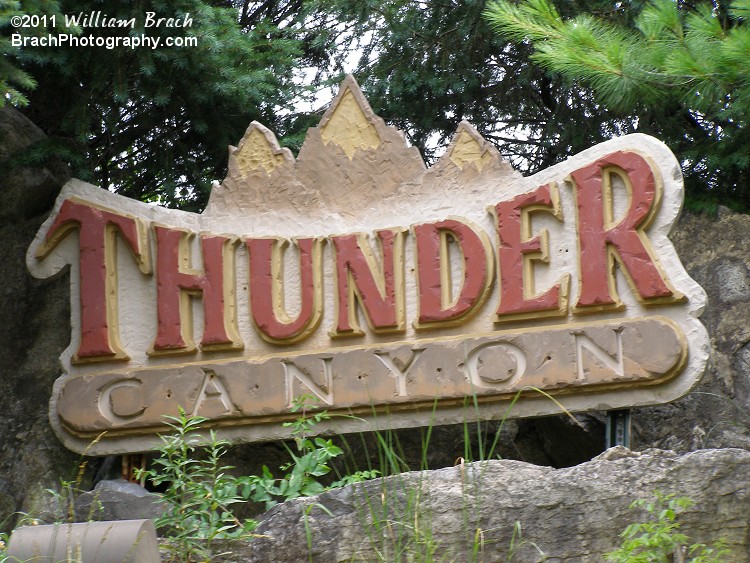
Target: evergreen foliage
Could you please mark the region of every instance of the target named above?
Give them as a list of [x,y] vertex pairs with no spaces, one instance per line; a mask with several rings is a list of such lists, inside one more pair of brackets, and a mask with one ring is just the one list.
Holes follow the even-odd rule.
[[[380,0],[316,0],[318,9],[335,14],[341,24],[334,63],[359,55],[355,75],[371,105],[382,118],[406,132],[410,142],[421,150],[428,161],[433,161],[448,142],[462,119],[470,121],[485,138],[498,145],[503,156],[523,171],[533,173],[603,140],[635,130],[635,123],[627,113],[599,108],[589,88],[549,74],[529,62],[531,47],[497,37],[482,14],[486,6],[485,0]],[[606,10],[611,3],[597,0],[581,0],[573,7],[570,2],[560,1],[561,9]]]
[[[531,174],[610,137],[640,131],[662,137],[682,159],[692,200],[708,198],[750,207],[750,140],[745,119],[750,87],[743,71],[750,46],[747,24],[750,0],[706,4],[696,1],[527,0],[523,2],[472,0],[140,0],[136,2],[69,0],[0,0],[0,103],[18,106],[50,136],[17,164],[37,163],[54,154],[69,162],[75,176],[134,198],[199,211],[207,200],[211,180],[225,177],[228,145],[236,143],[253,118],[265,123],[292,149],[299,147],[307,128],[316,125],[322,111],[303,111],[295,104],[321,86],[335,88],[354,63],[354,73],[376,113],[403,130],[431,163],[451,138],[462,118],[468,120],[518,168]],[[95,35],[124,34],[118,29],[16,29],[8,26],[12,14],[76,14],[93,10],[118,18],[136,17],[138,24],[129,35],[199,37],[198,47],[138,49],[11,47],[10,31],[33,35],[70,31]],[[189,13],[195,22],[191,28],[140,28],[146,10],[165,18]]]
[[[24,89],[32,89],[36,84],[32,77],[12,63],[10,58],[16,49],[11,44],[10,36],[0,35],[0,109],[9,103],[15,106],[24,106],[28,104],[28,100],[19,88]],[[0,31],[10,26],[11,18],[21,15],[20,2],[13,0],[0,0]]]
[[[15,106],[29,101],[25,113],[49,135],[49,140],[25,158],[40,160],[54,153],[70,162],[75,176],[131,197],[194,210],[205,204],[211,180],[224,178],[228,145],[237,142],[253,118],[274,126],[276,112],[294,100],[293,72],[304,46],[292,21],[282,28],[264,14],[240,29],[237,10],[202,0],[147,0],[135,2],[103,0],[94,4],[84,0],[34,0],[20,5],[25,14],[60,14],[56,29],[13,29],[28,36],[67,32],[62,15],[86,14],[94,10],[115,18],[136,18],[134,29],[88,28],[76,30],[88,36],[159,36],[163,44],[167,37],[197,37],[197,47],[124,48],[86,47],[12,47],[11,81],[24,87],[22,96],[7,89],[8,78],[2,84]],[[194,24],[185,28],[144,27],[145,12],[154,12],[156,17],[181,17],[188,13]],[[18,5],[11,2],[3,5],[8,13]],[[31,77],[38,84],[30,91]],[[0,45],[8,53],[7,42]]]
[[[567,19],[550,0],[526,0],[518,4],[507,0],[495,0],[487,7],[486,17],[502,36],[536,49],[531,58],[545,68],[592,88],[600,107],[629,114],[639,118],[639,128],[662,137],[681,158],[692,197],[732,203],[746,209],[750,206],[750,137],[747,117],[750,113],[750,75],[747,71],[750,58],[750,0],[695,2],[660,0],[614,3],[612,13],[597,16],[581,12]],[[636,16],[631,20],[614,17],[625,12]]]

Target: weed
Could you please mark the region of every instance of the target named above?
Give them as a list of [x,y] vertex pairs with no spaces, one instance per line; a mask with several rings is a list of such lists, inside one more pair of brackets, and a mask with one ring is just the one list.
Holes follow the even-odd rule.
[[285,500],[318,494],[329,488],[335,488],[377,477],[381,473],[377,470],[357,471],[342,477],[327,487],[319,479],[331,473],[330,461],[342,454],[343,450],[329,439],[318,437],[311,440],[308,436],[320,422],[331,419],[326,410],[309,413],[310,409],[316,409],[315,398],[309,395],[303,395],[294,400],[291,412],[301,412],[300,416],[293,422],[285,423],[285,426],[292,428],[291,432],[296,445],[296,452],[284,444],[291,459],[290,463],[280,466],[280,470],[287,473],[280,477],[275,477],[267,466],[262,466],[262,475],[242,477],[237,480],[242,486],[242,495],[257,502],[263,502],[267,510]]
[[[375,431],[380,465],[383,475],[390,475],[389,479],[384,480],[378,496],[365,492],[358,516],[369,535],[367,549],[372,550],[377,560],[391,562],[420,562],[429,563],[445,560],[445,546],[441,545],[433,523],[433,501],[429,487],[423,480],[423,474],[409,477],[405,475],[410,469],[405,461],[407,457],[394,431]],[[469,413],[463,426],[464,446],[463,457],[459,457],[456,464],[461,472],[463,487],[463,555],[468,561],[481,562],[497,555],[497,549],[489,556],[486,548],[491,544],[497,544],[499,540],[492,538],[500,531],[478,528],[477,515],[482,513],[482,506],[487,500],[482,492],[481,484],[486,466],[481,463],[494,458],[502,429],[514,406],[524,392],[536,393],[553,402],[576,423],[581,424],[557,399],[536,387],[526,387],[511,399],[491,440],[481,419],[478,397],[474,395],[465,399],[464,408]],[[546,556],[539,546],[522,536],[520,522],[514,522],[506,556],[507,561],[519,560],[521,548],[533,548],[543,561]],[[427,470],[427,456],[433,429],[432,423],[423,431],[420,458],[422,471]],[[472,460],[480,463],[470,467],[466,464]],[[476,427],[472,437],[472,427],[475,423]],[[471,445],[476,439],[476,450]],[[456,538],[450,541],[456,546]]]
[[0,534],[0,563],[5,563],[11,561],[7,553],[7,549],[9,540],[9,534],[4,532]]
[[165,485],[166,489],[161,495],[168,505],[168,511],[156,521],[156,527],[166,530],[167,548],[173,556],[181,561],[208,560],[213,540],[252,538],[257,521],[249,519],[241,521],[234,514],[232,505],[250,500],[265,503],[267,509],[284,500],[317,494],[329,488],[341,486],[376,477],[379,471],[360,471],[343,477],[327,487],[318,480],[332,471],[327,463],[344,452],[329,439],[308,437],[318,423],[331,417],[326,411],[308,412],[311,408],[309,395],[295,400],[293,412],[300,412],[300,417],[286,426],[291,427],[297,450],[286,447],[292,461],[279,468],[286,473],[281,477],[275,477],[267,466],[263,466],[262,475],[236,477],[228,473],[233,467],[222,465],[221,460],[228,447],[228,442],[219,439],[213,430],[209,431],[208,443],[198,431],[207,418],[189,415],[181,408],[177,417],[166,417],[173,432],[160,437],[159,455],[148,469],[136,470],[137,479],[148,478],[154,485]]
[[[86,448],[80,456],[75,477],[71,480],[67,479],[60,479],[58,488],[47,488],[44,492],[52,501],[52,506],[45,507],[52,512],[45,514],[40,514],[40,519],[47,523],[72,523],[77,521],[79,515],[76,509],[76,504],[79,496],[86,491],[83,487],[83,482],[89,462],[87,455],[90,449],[98,443],[107,433],[103,432],[96,437]],[[97,498],[91,504],[89,512],[86,516],[88,520],[93,519],[94,513],[100,506]],[[19,523],[38,520],[29,515],[21,514],[22,519]],[[43,508],[42,512],[47,512]]]
[[546,555],[536,543],[523,538],[521,523],[517,520],[514,524],[513,532],[510,543],[507,556],[505,561],[514,561],[521,547],[528,545],[532,546],[545,561]]
[[197,431],[206,418],[188,415],[181,408],[177,417],[168,417],[168,424],[174,432],[161,438],[159,456],[153,462],[152,469],[137,470],[137,478],[147,477],[156,485],[165,484],[167,489],[161,495],[168,505],[166,513],[155,521],[156,526],[167,530],[167,550],[180,561],[208,560],[213,540],[251,537],[251,533],[257,523],[253,520],[240,521],[232,512],[232,505],[246,500],[238,493],[241,486],[236,477],[226,473],[231,467],[221,465],[221,458],[226,451],[228,442],[217,439],[214,430],[210,431],[208,445],[197,446],[202,437]]
[[720,540],[714,547],[698,543],[689,544],[690,540],[687,535],[679,531],[681,525],[676,521],[678,514],[691,506],[694,502],[686,497],[677,497],[673,494],[664,495],[658,491],[654,493],[655,500],[639,499],[630,504],[630,508],[644,508],[649,515],[649,521],[629,524],[621,534],[622,544],[618,549],[604,555],[608,561],[619,563],[665,563],[673,561],[689,561],[693,563],[719,563],[725,561],[730,552]]

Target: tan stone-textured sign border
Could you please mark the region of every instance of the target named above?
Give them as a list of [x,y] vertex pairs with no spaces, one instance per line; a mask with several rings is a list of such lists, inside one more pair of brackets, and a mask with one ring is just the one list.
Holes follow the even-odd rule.
[[[512,417],[543,416],[560,412],[557,404],[524,385],[499,392],[503,378],[492,372],[477,377],[495,389],[476,393],[458,375],[447,395],[422,393],[405,400],[401,392],[415,393],[405,372],[420,346],[451,350],[454,343],[513,334],[550,334],[567,329],[568,348],[603,378],[620,375],[621,381],[575,385],[563,382],[535,386],[557,397],[570,411],[603,410],[669,402],[687,393],[702,375],[708,356],[708,335],[697,318],[705,305],[705,292],[687,275],[668,237],[682,207],[683,189],[679,164],[665,145],[647,135],[631,135],[605,142],[529,178],[520,178],[470,125],[462,122],[444,156],[427,169],[415,149],[406,147],[403,135],[374,114],[353,79],[348,78],[318,127],[311,129],[296,160],[263,125],[253,122],[237,148],[230,147],[228,178],[214,187],[207,211],[199,215],[140,204],[73,179],[63,188],[52,214],[29,249],[26,262],[34,275],[45,278],[71,268],[72,339],[60,360],[66,373],[54,383],[49,420],[69,448],[82,452],[108,416],[110,430],[88,452],[96,455],[152,448],[158,439],[139,435],[160,425],[140,419],[147,409],[139,382],[101,384],[111,374],[133,378],[142,373],[179,375],[202,366],[216,370],[216,377],[184,376],[173,389],[190,388],[200,396],[194,410],[213,419],[225,437],[238,442],[287,438],[288,395],[314,392],[329,411],[359,413],[321,425],[321,431],[350,432],[388,426],[393,428],[503,417],[512,395],[526,389],[508,414]],[[306,284],[326,284],[305,322],[295,323],[277,289],[268,305],[247,301],[247,252],[281,252],[282,247],[321,265]],[[82,341],[81,270],[74,224],[60,222],[61,213],[119,221],[120,235],[107,230],[106,271],[99,272],[109,319],[106,325],[88,318],[99,339]],[[607,247],[608,283],[598,289],[581,278],[585,264],[579,257],[590,240],[576,230],[588,212],[587,193],[601,198],[603,229],[617,229],[618,221],[637,220],[624,235],[651,269],[653,288],[638,280],[638,262]],[[464,309],[447,288],[451,275],[443,267],[433,282],[443,288],[432,296],[418,286],[424,269],[415,240],[425,243],[442,230],[463,239],[472,258],[486,272],[473,272],[471,301]],[[381,373],[379,395],[369,403],[363,394],[343,403],[326,385],[325,356],[345,358],[357,349],[370,374]],[[155,271],[178,267],[199,289],[180,293],[174,319],[184,319],[179,330],[157,334],[154,329]],[[229,388],[242,377],[218,371],[243,362],[264,363],[276,382],[272,402],[242,409],[231,404]],[[630,334],[613,329],[619,324],[645,330],[649,318],[675,329],[645,340],[640,361],[648,363],[660,344],[671,355],[633,379],[625,377]],[[192,297],[210,288],[195,263],[201,242],[206,266],[223,271],[223,314],[203,313]],[[382,273],[386,247],[395,261],[392,286],[375,277],[370,293],[396,313],[391,317],[366,307],[354,272]],[[490,363],[518,368],[521,356],[512,343],[482,349]],[[307,291],[272,258],[268,279],[292,279],[286,295]],[[158,245],[174,244],[175,266],[160,264],[155,250]],[[454,274],[463,275],[445,236],[434,249],[450,259]],[[651,202],[643,212],[630,208],[622,193]],[[349,285],[348,301],[332,297],[342,280]],[[343,267],[334,250],[361,260]],[[257,325],[258,316],[275,319],[276,325]],[[433,360],[425,350],[418,361],[440,361],[439,351]],[[509,246],[498,249],[498,228]],[[520,267],[511,262],[514,252],[521,253]],[[347,369],[355,375],[357,364],[350,360]],[[597,169],[614,171],[596,179]],[[373,360],[376,349],[389,353]],[[281,246],[263,242],[278,237]]]

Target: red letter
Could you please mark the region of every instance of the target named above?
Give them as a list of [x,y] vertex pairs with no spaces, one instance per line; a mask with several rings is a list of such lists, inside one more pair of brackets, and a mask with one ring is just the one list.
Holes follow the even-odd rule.
[[[449,219],[440,222],[413,226],[416,243],[417,273],[419,289],[419,315],[416,327],[430,323],[456,323],[468,316],[481,304],[487,294],[493,273],[492,268],[493,263],[491,245],[483,231],[480,235],[469,225],[459,220]],[[463,274],[461,288],[457,297],[452,296],[451,270],[448,246],[449,238],[456,242],[463,257]]]
[[377,233],[383,257],[381,271],[375,274],[378,268],[365,236],[352,234],[331,237],[335,251],[337,296],[336,323],[332,336],[340,336],[350,334],[361,334],[358,323],[355,301],[358,301],[364,312],[371,328],[375,331],[398,331],[404,329],[403,244],[403,232],[396,230],[382,230]]
[[520,195],[509,201],[498,203],[494,209],[498,228],[499,242],[498,254],[499,264],[500,303],[497,311],[498,321],[517,319],[521,316],[539,316],[545,314],[564,314],[567,283],[567,276],[565,280],[565,287],[558,283],[541,295],[535,296],[534,273],[530,260],[539,260],[548,263],[548,234],[546,230],[542,231],[539,236],[531,237],[531,224],[528,214],[538,211],[545,211],[561,219],[557,190],[556,186],[545,185],[530,193]]
[[308,238],[296,240],[296,244],[299,250],[301,303],[299,315],[293,320],[288,317],[284,303],[283,251],[287,244],[285,239],[259,238],[245,240],[249,253],[250,275],[250,302],[252,317],[263,338],[271,342],[289,344],[299,341],[314,331],[320,321],[322,313],[322,240]]
[[201,348],[241,348],[234,322],[234,303],[231,297],[234,281],[233,254],[234,241],[226,237],[201,235],[204,273],[184,272],[180,266],[189,261],[189,241],[193,234],[183,231],[155,226],[157,249],[156,275],[157,279],[157,334],[153,347],[154,352],[194,352],[192,318],[190,307],[190,295],[203,294],[204,328]]
[[97,208],[82,202],[66,199],[46,235],[46,242],[38,249],[37,258],[44,258],[70,232],[77,228],[79,232],[81,339],[78,350],[73,358],[74,362],[121,359],[128,359],[119,342],[117,299],[116,232],[125,241],[135,256],[141,271],[147,273],[149,269],[145,242],[141,243],[141,238],[145,238],[134,218]]
[[[652,168],[644,158],[634,152],[618,152],[607,156],[582,169],[573,172],[571,176],[575,184],[578,216],[579,258],[580,264],[580,286],[577,306],[602,308],[619,305],[614,276],[614,260],[618,262],[631,283],[634,291],[641,300],[649,301],[680,298],[675,296],[650,253],[648,240],[644,232],[659,204],[659,190]],[[614,202],[611,183],[611,174],[618,174],[629,189],[630,195],[630,205],[623,218],[615,224],[613,210]]]

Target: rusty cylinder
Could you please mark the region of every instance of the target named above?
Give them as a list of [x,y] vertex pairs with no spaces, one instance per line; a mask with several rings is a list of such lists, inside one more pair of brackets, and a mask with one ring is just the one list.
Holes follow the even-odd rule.
[[11,560],[38,562],[115,563],[159,563],[160,559],[156,534],[152,520],[124,520],[50,525],[24,526],[18,528],[12,533],[8,546],[8,554]]

